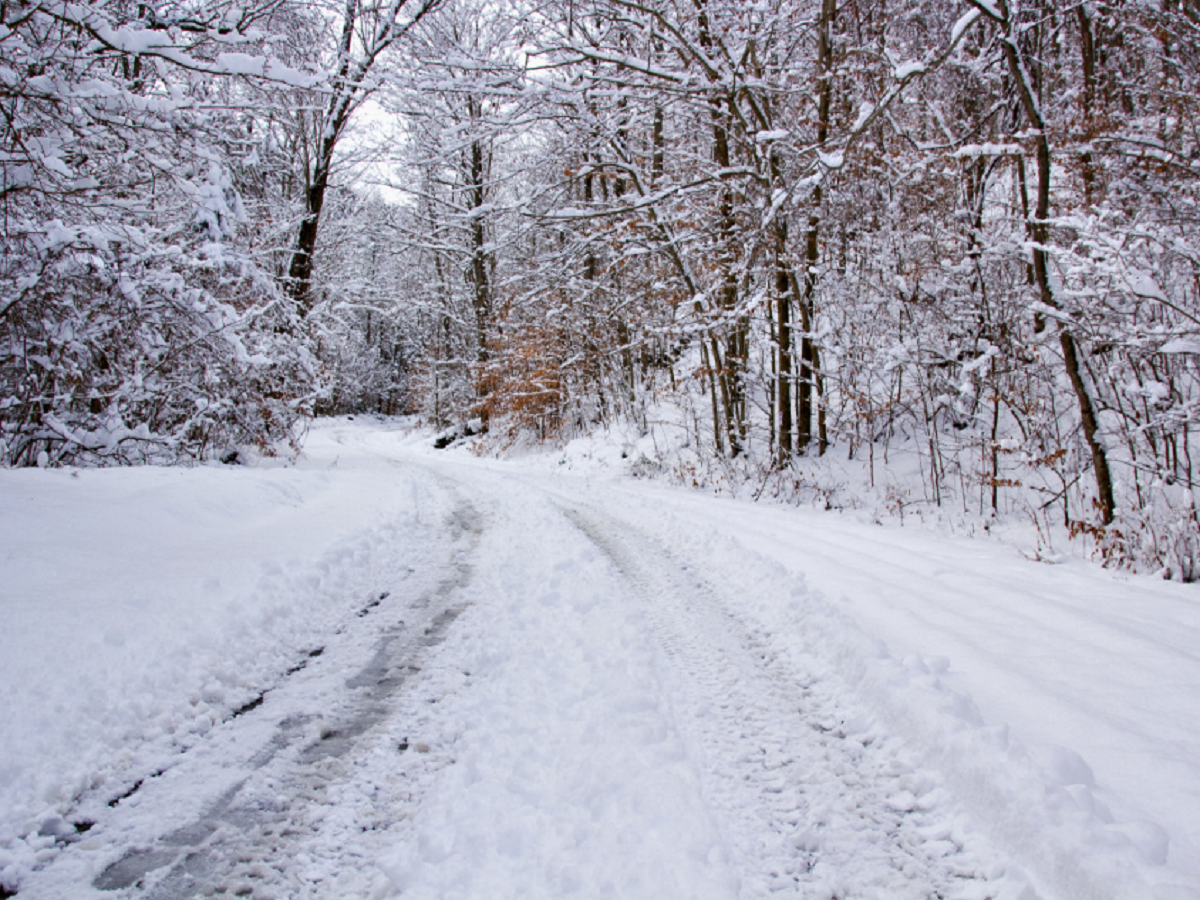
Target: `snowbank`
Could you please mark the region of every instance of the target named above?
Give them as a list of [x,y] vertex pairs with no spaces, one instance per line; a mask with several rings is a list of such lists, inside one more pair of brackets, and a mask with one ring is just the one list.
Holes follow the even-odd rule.
[[415,482],[380,460],[343,459],[329,432],[315,431],[306,458],[295,468],[200,467],[188,469],[0,470],[0,755],[0,885],[13,885],[39,854],[53,853],[54,837],[82,793],[93,788],[118,796],[276,681],[370,592],[379,569],[418,552],[419,499]]

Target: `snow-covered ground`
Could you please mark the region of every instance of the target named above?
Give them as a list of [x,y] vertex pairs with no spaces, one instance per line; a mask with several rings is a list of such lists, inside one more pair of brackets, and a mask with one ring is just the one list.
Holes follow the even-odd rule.
[[295,467],[0,472],[0,887],[33,898],[244,896],[346,898],[716,897],[1007,898],[1200,898],[1200,601],[1197,588],[1114,574],[1069,557],[1056,565],[1026,560],[1011,544],[871,523],[854,516],[758,505],[631,480],[621,466],[555,465],[567,456],[501,462],[430,449],[428,440],[391,423],[322,422]]

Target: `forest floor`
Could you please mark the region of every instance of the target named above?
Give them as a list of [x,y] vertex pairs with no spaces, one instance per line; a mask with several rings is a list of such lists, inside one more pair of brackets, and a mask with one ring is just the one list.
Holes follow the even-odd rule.
[[1198,900],[1200,871],[1200,588],[1105,571],[1079,558],[1030,561],[1012,545],[830,513],[735,501],[633,479],[621,471],[565,465],[549,453],[505,461],[432,450],[430,437],[395,423],[337,420],[317,424],[295,466],[0,472],[0,893],[27,898],[571,898],[929,898]]

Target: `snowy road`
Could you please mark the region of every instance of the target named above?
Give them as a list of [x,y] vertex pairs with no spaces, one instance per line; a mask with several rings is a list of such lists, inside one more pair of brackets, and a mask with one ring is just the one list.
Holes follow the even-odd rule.
[[[390,431],[345,424],[316,432],[305,464],[321,477],[297,486],[283,475],[258,506],[281,545],[253,544],[252,555],[270,558],[286,543],[313,540],[312,563],[295,562],[284,586],[307,618],[285,627],[290,612],[196,625],[219,650],[197,664],[209,681],[188,719],[171,706],[190,689],[170,657],[156,659],[165,688],[113,665],[109,690],[134,694],[137,704],[107,708],[126,730],[103,735],[86,779],[64,796],[13,739],[0,744],[8,771],[41,779],[45,810],[13,788],[44,834],[23,836],[8,853],[21,897],[504,898],[982,898],[1194,897],[1188,851],[1168,861],[1163,825],[1099,811],[1108,788],[1072,749],[1011,738],[1002,722],[1024,722],[1007,684],[956,676],[946,661],[920,656],[926,629],[963,642],[982,629],[946,625],[931,611],[947,588],[932,567],[961,577],[990,563],[933,539],[918,563],[900,558],[911,539],[874,548],[890,577],[848,548],[860,534],[790,534],[787,513],[586,479],[548,478],[532,469],[429,454]],[[806,584],[796,540],[807,543],[811,580],[913,595],[896,610],[829,602]],[[218,592],[237,592],[243,605],[278,600],[278,578],[243,588],[232,552]],[[1185,685],[1200,665],[1179,629],[1164,664]],[[108,647],[137,653],[137,617],[106,631]],[[863,621],[885,622],[903,663],[857,625],[847,606]],[[1017,682],[1045,678],[1019,662],[987,665]],[[1169,776],[1185,794],[1196,789],[1195,770],[1183,759]],[[974,648],[985,658],[1019,649],[998,619],[999,646]],[[1165,726],[1172,753],[1187,752],[1185,719]],[[1032,717],[1065,692],[1052,685],[1031,693]],[[145,592],[163,569],[150,567],[124,587]],[[151,639],[183,648],[190,640],[165,628]],[[67,729],[62,759],[88,739]],[[18,588],[37,582],[9,558]],[[173,558],[206,552],[195,536]],[[1147,681],[1163,677],[1147,659],[1138,670]],[[147,707],[157,711],[163,728],[146,730]],[[1188,838],[1186,814],[1170,836]],[[1173,807],[1150,806],[1170,825]],[[963,691],[985,699],[982,715]],[[269,647],[272,664],[253,668]]]

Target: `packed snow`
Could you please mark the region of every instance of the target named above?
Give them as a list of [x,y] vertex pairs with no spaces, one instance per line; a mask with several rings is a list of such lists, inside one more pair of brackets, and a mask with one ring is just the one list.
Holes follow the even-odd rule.
[[295,464],[87,470],[0,470],[0,887],[23,898],[247,896],[265,898],[872,897],[1200,899],[1200,614],[1195,587],[1108,572],[1072,555],[1027,559],[1013,542],[958,536],[859,515],[756,504],[636,479],[643,451],[597,441],[504,461],[433,449],[431,437],[400,422],[320,422]]

